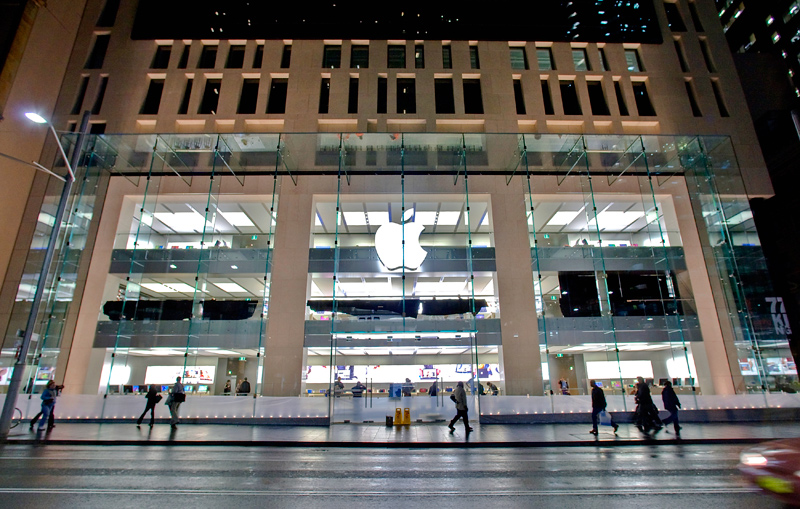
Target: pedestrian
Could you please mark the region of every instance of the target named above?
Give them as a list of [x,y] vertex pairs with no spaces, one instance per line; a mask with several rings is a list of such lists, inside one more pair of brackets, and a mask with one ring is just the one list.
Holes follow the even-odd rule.
[[[47,427],[48,431],[53,429],[55,427],[54,420],[54,408],[57,397],[64,386],[62,385],[55,385],[55,383],[51,381],[53,384],[53,389],[52,393],[53,397],[53,403],[49,414],[46,418],[47,422]],[[30,430],[34,430],[33,429],[39,419],[43,417],[44,413],[43,408],[30,422]]]
[[435,380],[429,389],[429,395],[435,398],[438,394],[438,380]]
[[409,378],[406,378],[404,383],[403,383],[401,388],[402,394],[405,397],[409,397],[412,395],[413,389],[413,384]]
[[468,417],[468,410],[466,394],[463,382],[459,381],[456,388],[451,396],[451,400],[455,402],[457,412],[454,418],[450,422],[448,426],[452,434],[455,430],[454,425],[460,418],[463,419],[466,433],[470,433],[474,429],[469,426]]
[[[596,435],[598,434],[598,415],[603,411],[605,411],[607,404],[603,390],[597,385],[595,380],[591,380],[590,385],[592,388],[591,396],[592,400],[592,429],[589,433]],[[611,419],[610,424],[613,428],[615,435],[619,426]]]
[[223,394],[230,394],[231,390],[231,381],[227,379],[225,387],[223,389]]
[[568,381],[563,378],[561,378],[558,383],[561,390],[562,395],[570,395]]
[[341,377],[337,377],[339,378],[334,382],[334,396],[336,397],[340,397],[344,390],[344,385],[341,379]]
[[[42,394],[41,399],[42,400],[41,407],[41,420],[39,423],[37,431],[42,432],[47,425],[55,405],[56,391],[56,386],[54,381],[50,380],[47,384],[45,389]],[[48,428],[48,430],[53,428]]]
[[169,407],[171,416],[170,423],[172,429],[177,429],[177,425],[179,422],[179,407],[185,400],[185,393],[183,384],[181,382],[181,377],[177,377],[167,402]]
[[499,389],[496,385],[491,382],[487,382],[487,385],[489,390],[491,394],[495,396],[499,395]]
[[664,384],[664,388],[662,391],[662,401],[665,409],[671,414],[663,420],[664,424],[672,423],[674,428],[675,434],[680,437],[681,426],[679,425],[678,414],[678,410],[681,406],[680,402],[674,390],[670,381],[666,381]]
[[251,387],[251,386],[246,376],[240,384],[237,390],[237,394],[242,395],[246,395],[250,393]]
[[352,391],[353,398],[361,398],[365,389],[367,388],[361,381],[357,381],[356,385],[352,388],[351,389],[351,393]]
[[637,391],[635,399],[637,404],[636,413],[638,417],[638,424],[642,432],[649,433],[651,429],[654,430],[654,434],[658,433],[662,428],[660,419],[658,417],[658,411],[652,399],[649,387],[642,377],[637,377]]
[[154,385],[150,385],[147,394],[145,395],[146,401],[146,406],[143,412],[137,421],[137,427],[139,427],[148,411],[150,411],[150,422],[149,426],[152,428],[154,424],[154,410],[157,403],[161,401],[162,397],[156,389]]

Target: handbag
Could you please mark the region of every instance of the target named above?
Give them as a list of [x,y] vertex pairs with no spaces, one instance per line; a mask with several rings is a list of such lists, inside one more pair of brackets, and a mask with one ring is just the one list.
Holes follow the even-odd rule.
[[457,402],[456,398],[454,394],[451,394],[450,397],[451,401],[455,403],[457,403]]
[[598,414],[599,423],[602,425],[610,426],[612,422],[612,415],[608,412],[605,409]]
[[177,403],[180,403],[185,402],[186,397],[184,393],[175,393],[173,396],[173,401]]
[[159,394],[160,395],[156,395],[155,402],[156,404],[160,402],[163,399],[161,395]]

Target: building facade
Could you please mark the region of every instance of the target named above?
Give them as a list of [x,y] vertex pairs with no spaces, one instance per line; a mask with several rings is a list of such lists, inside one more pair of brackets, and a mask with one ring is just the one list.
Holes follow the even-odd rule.
[[[556,394],[586,395],[592,378],[621,403],[639,375],[659,386],[668,380],[690,397],[781,393],[798,382],[780,303],[772,291],[748,199],[773,194],[713,2],[548,2],[549,7],[522,8],[514,20],[497,12],[477,16],[433,8],[377,10],[357,1],[309,13],[289,6],[272,13],[228,2],[176,2],[174,7],[124,0],[89,0],[54,112],[67,151],[79,150],[79,176],[47,288],[26,386],[29,391],[54,377],[75,397],[74,415],[109,414],[106,405],[121,409],[148,385],[167,385],[179,374],[188,384],[198,418],[221,406],[258,418],[271,413],[269,400],[293,412],[344,421],[381,413],[403,394],[418,415],[438,416],[442,398],[424,398],[435,381],[445,392],[461,380],[470,383],[482,414],[509,414]],[[42,177],[27,263],[15,288],[3,288],[6,333],[1,362],[7,379],[36,283],[35,269],[53,222],[60,187]],[[247,377],[255,401],[229,398]],[[352,398],[357,381],[366,384],[368,398]],[[492,398],[479,397],[488,381],[498,387]]]

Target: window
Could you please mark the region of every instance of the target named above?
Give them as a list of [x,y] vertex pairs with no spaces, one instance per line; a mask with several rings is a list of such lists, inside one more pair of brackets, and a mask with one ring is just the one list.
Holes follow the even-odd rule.
[[415,45],[415,68],[421,69],[425,67],[424,52],[424,46],[420,44],[421,45]]
[[685,83],[686,92],[689,99],[691,109],[694,117],[702,117],[702,113],[697,102],[696,96],[693,85],[689,79]]
[[330,89],[330,78],[322,78],[321,82],[320,93],[319,105],[318,109],[318,113],[323,114],[327,114],[329,111]]
[[94,123],[91,123],[90,126],[89,134],[98,134],[96,135],[104,134],[106,129],[106,123],[104,122],[98,122]]
[[416,114],[416,103],[415,78],[401,78],[397,80],[397,98],[396,105],[398,114]]
[[561,81],[559,84],[561,93],[562,103],[565,115],[581,115],[582,112],[575,85],[575,83],[571,81]]
[[510,53],[510,61],[512,69],[527,70],[528,66],[525,48],[521,47],[509,47]]
[[452,50],[450,45],[442,45],[442,53],[443,69],[452,69]]
[[257,101],[260,79],[244,79],[242,86],[239,103],[237,109],[237,114],[255,114],[257,109]]
[[284,114],[286,109],[286,105],[288,86],[288,79],[276,78],[272,80],[269,93],[266,113],[271,114]]
[[97,22],[97,27],[111,27],[114,25],[115,21],[118,11],[120,0],[107,0]]
[[225,67],[238,69],[243,67],[244,62],[245,46],[241,45],[231,45],[229,51]]
[[591,70],[588,60],[587,54],[585,49],[572,49],[572,55],[575,71],[587,71]]
[[598,51],[598,55],[600,63],[600,70],[603,71],[608,71],[610,70],[610,66],[608,64],[606,57],[605,52],[603,48],[599,48]]
[[95,40],[93,48],[87,61],[85,68],[90,69],[101,69],[104,61],[110,39],[110,35],[106,34],[95,35]]
[[341,63],[341,46],[335,45],[325,45],[323,53],[323,59],[322,68],[339,68]]
[[700,38],[699,42],[702,54],[703,54],[704,60],[706,67],[709,72],[715,72],[715,67],[711,58],[707,40],[704,38]]
[[280,68],[289,68],[291,60],[291,53],[292,45],[284,45],[282,52]]
[[193,82],[193,79],[189,78],[188,77],[185,87],[181,102],[178,110],[178,114],[187,114],[188,112],[189,104]]
[[541,80],[541,87],[543,99],[545,114],[549,115],[553,115],[554,111],[550,89],[549,84],[547,80]]
[[641,72],[645,70],[642,64],[637,50],[625,50],[625,57],[627,66],[627,70],[633,72]]
[[188,63],[190,48],[190,44],[185,44],[178,64],[178,69],[184,69],[187,67]]
[[676,3],[666,2],[664,4],[669,28],[674,32],[686,32],[686,27],[683,21]]
[[784,23],[788,23],[800,10],[800,1],[794,1],[789,7],[787,14],[784,15],[783,19]]
[[140,110],[140,114],[151,115],[158,114],[161,99],[163,91],[164,83],[164,79],[154,79],[150,81],[148,90],[143,104]]
[[151,64],[151,69],[164,69],[168,68],[171,51],[171,46],[157,46],[155,54]]
[[441,79],[435,79],[435,86],[434,90],[435,94],[435,110],[437,114],[454,114],[455,112],[454,104],[453,83],[452,79],[446,78]]
[[108,77],[104,76],[101,80],[97,95],[95,99],[95,102],[91,111],[92,115],[99,115],[101,110],[108,83]]
[[406,47],[399,45],[389,45],[388,48],[388,57],[387,68],[406,68]]
[[621,117],[622,116],[628,116],[629,112],[622,92],[620,82],[618,81],[614,81],[615,94],[617,101]]
[[471,69],[480,69],[480,64],[478,47],[475,45],[469,46],[470,62]]
[[84,76],[81,80],[75,102],[74,103],[71,112],[72,115],[80,114],[82,106],[88,86],[89,80],[89,76]]
[[255,69],[261,69],[264,55],[264,45],[258,44],[256,47],[255,54],[253,59],[253,63],[252,67]]
[[201,55],[198,64],[198,68],[203,69],[207,69],[214,68],[216,64],[217,46],[208,45],[204,45],[202,49]]
[[353,114],[358,113],[358,102],[359,82],[359,78],[350,78],[349,86],[348,101],[348,113]]
[[699,32],[703,32],[704,30],[697,11],[696,4],[694,1],[689,1],[688,5],[689,5],[690,14],[696,31]]
[[369,67],[369,46],[365,45],[355,45],[351,47],[351,52],[350,67],[358,69],[363,68],[365,69]]
[[376,104],[378,114],[387,114],[387,107],[388,99],[387,101],[388,91],[388,82],[387,78],[383,77],[379,77],[377,87],[377,106]]
[[719,81],[713,78],[711,81],[713,91],[721,117],[729,117],[729,113],[724,101],[719,83]]
[[516,113],[522,115],[526,114],[526,110],[521,82],[521,79],[513,79],[513,85],[516,108]]
[[218,106],[220,89],[221,85],[221,80],[217,79],[206,79],[205,87],[198,111],[198,114],[215,114]]
[[638,112],[640,116],[655,116],[656,114],[651,102],[649,96],[645,82],[632,82],[633,88],[634,96]]
[[610,115],[609,107],[608,106],[601,81],[589,81],[587,84],[588,92],[592,114],[605,116]]
[[682,44],[679,40],[675,40],[674,43],[675,48],[679,61],[680,67],[683,72],[689,72],[689,68],[686,60],[685,55]]
[[481,85],[479,79],[465,79],[463,82],[464,102],[466,114],[483,114],[484,112],[482,100]]
[[540,70],[555,70],[556,68],[553,60],[551,48],[538,48],[537,51],[537,59],[538,65]]

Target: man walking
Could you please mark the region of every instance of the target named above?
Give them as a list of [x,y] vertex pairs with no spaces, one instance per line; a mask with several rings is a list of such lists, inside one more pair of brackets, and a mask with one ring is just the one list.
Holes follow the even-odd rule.
[[457,412],[455,417],[451,421],[448,426],[452,434],[455,430],[454,425],[460,418],[463,419],[466,433],[469,433],[474,430],[469,426],[468,417],[468,411],[467,400],[463,382],[459,381],[456,388],[450,398],[456,403],[456,408]]
[[[591,396],[592,398],[592,426],[591,434],[598,435],[598,415],[607,408],[607,404],[603,390],[597,385],[595,380],[591,380],[590,383],[592,390]],[[615,435],[619,426],[612,419],[610,424],[613,428]]]
[[679,425],[678,414],[678,410],[681,406],[680,402],[672,386],[671,382],[667,381],[664,384],[664,388],[662,391],[662,401],[666,410],[671,414],[661,422],[665,424],[673,423],[674,430],[677,437],[680,437],[680,432],[681,426]]
[[173,387],[170,395],[171,399],[169,403],[170,414],[171,416],[170,423],[172,429],[177,429],[177,425],[179,422],[179,408],[181,403],[185,401],[185,396],[184,387],[181,381],[181,377],[177,377],[176,382]]
[[137,421],[137,427],[139,427],[148,411],[150,412],[150,422],[149,426],[152,428],[154,424],[154,410],[156,405],[161,399],[161,397],[156,389],[154,385],[151,385],[145,397],[146,399],[146,406],[143,412]]

